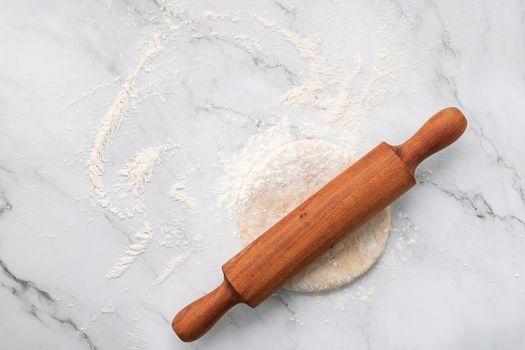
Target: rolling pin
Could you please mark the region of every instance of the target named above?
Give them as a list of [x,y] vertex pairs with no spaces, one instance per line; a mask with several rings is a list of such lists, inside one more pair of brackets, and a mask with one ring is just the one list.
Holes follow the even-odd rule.
[[289,279],[340,241],[347,233],[355,230],[415,185],[414,171],[418,164],[431,155],[446,147],[459,138],[465,130],[467,122],[462,113],[456,108],[446,108],[435,114],[406,142],[398,146],[392,146],[384,142],[380,144],[301,204],[223,265],[224,280],[221,285],[211,292],[182,309],[175,317],[172,323],[173,330],[184,341],[192,341],[202,336],[234,305],[242,302],[254,308],[275,292]]

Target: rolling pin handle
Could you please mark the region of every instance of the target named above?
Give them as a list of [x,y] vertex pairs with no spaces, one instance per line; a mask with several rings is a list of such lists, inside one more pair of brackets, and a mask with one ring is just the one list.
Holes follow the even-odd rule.
[[172,328],[182,341],[186,342],[190,342],[199,338],[203,335],[231,308],[235,305],[241,302],[240,298],[227,281],[225,280],[221,285],[211,292],[190,304],[180,311],[173,320]]
[[454,107],[450,107],[442,110],[433,115],[413,136],[404,143],[395,147],[396,151],[399,156],[407,165],[413,174],[416,168],[424,159],[448,146],[459,138],[465,130],[467,125],[467,120],[459,109]]

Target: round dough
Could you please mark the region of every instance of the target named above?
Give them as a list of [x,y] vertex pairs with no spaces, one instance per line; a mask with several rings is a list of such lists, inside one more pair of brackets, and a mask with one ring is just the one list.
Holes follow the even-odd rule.
[[[255,165],[244,182],[239,197],[237,213],[237,219],[243,241],[247,245],[351,164],[353,160],[337,145],[322,140],[302,140],[283,145]],[[304,292],[317,292],[336,288],[352,281],[367,271],[379,258],[385,247],[390,232],[390,208],[386,208],[358,230],[345,238],[325,254],[312,263],[299,274],[290,280],[283,288]]]

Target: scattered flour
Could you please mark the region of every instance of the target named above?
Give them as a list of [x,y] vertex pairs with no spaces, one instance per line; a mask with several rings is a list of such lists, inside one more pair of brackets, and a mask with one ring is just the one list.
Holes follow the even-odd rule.
[[307,71],[301,84],[293,87],[282,96],[282,102],[286,105],[310,109],[314,111],[329,121],[338,121],[354,128],[362,122],[362,118],[366,115],[367,107],[371,104],[384,101],[386,90],[383,85],[392,85],[395,81],[396,77],[391,66],[387,49],[383,49],[378,55],[379,62],[375,72],[366,79],[362,78],[365,62],[361,51],[355,54],[353,64],[349,64],[336,57],[321,54],[321,39],[317,37],[306,37],[284,28],[275,22],[257,15],[257,20],[268,29],[278,34],[295,48],[299,54],[307,63]]
[[[125,164],[118,173],[122,177],[114,186],[114,192],[127,191],[133,196],[133,207],[121,209],[113,205],[106,192],[103,178],[104,172],[104,155],[110,141],[117,132],[130,107],[130,100],[135,90],[135,84],[140,73],[149,71],[148,66],[154,58],[161,54],[163,48],[160,43],[161,35],[157,34],[153,36],[152,42],[144,51],[138,63],[125,80],[121,87],[116,99],[104,117],[95,138],[94,144],[87,163],[89,177],[91,181],[93,194],[98,205],[102,208],[122,219],[133,217],[134,213],[142,213],[145,208],[142,197],[145,185],[151,181],[155,169],[160,163],[163,156],[175,147],[174,142],[169,142],[141,150],[129,161]],[[143,254],[150,244],[153,236],[150,222],[144,221],[142,229],[136,234],[135,241],[127,247],[125,253],[107,274],[107,278],[112,279],[121,277],[136,260],[139,256]],[[147,85],[137,93],[138,99],[135,103],[139,103],[149,96],[154,86],[158,86],[160,82]],[[176,268],[173,258],[162,271],[162,280],[166,279],[170,272]],[[100,84],[73,101],[69,106],[94,93],[106,85]],[[162,92],[159,88],[158,94],[162,97]],[[161,82],[167,78],[162,76]],[[188,198],[187,203],[191,203]]]
[[242,198],[238,197],[243,193],[242,188],[244,182],[251,172],[254,166],[260,162],[272,151],[287,143],[297,140],[297,136],[293,134],[290,124],[286,118],[283,118],[278,124],[250,138],[239,152],[230,156],[230,158],[224,158],[220,160],[223,166],[223,170],[224,174],[220,181],[218,186],[219,198],[219,203],[226,208],[231,215],[238,207],[242,202]]
[[334,306],[334,310],[344,311],[346,310],[346,306],[350,297],[350,296],[349,292],[345,289],[345,290],[335,292],[330,295],[330,298]]
[[107,87],[108,87],[117,82],[118,82],[118,78],[116,79],[110,79],[97,84],[87,91],[84,92],[79,95],[66,105],[65,109],[71,108],[71,107],[92,96],[98,92],[101,91]]
[[156,281],[158,283],[162,283],[175,271],[184,265],[194,254],[198,252],[199,245],[199,241],[195,236],[191,236],[186,229],[180,227],[180,225],[173,226],[165,226],[161,227],[161,231],[162,237],[160,241],[160,246],[177,251],[166,263],[161,269],[157,276]]
[[115,101],[106,114],[95,137],[94,144],[87,163],[88,169],[88,174],[91,181],[93,193],[97,202],[102,208],[106,208],[113,213],[123,217],[127,216],[111,205],[111,203],[106,194],[103,178],[104,170],[104,157],[105,151],[111,139],[117,132],[126,114],[130,97],[135,85],[135,83],[139,75],[150,62],[161,53],[163,49],[160,43],[160,34],[154,36],[152,45],[145,50],[137,65],[131,72],[123,83]]
[[85,331],[89,329],[98,319],[98,317],[97,315],[93,315],[88,321],[86,324],[78,328],[82,331]]
[[137,212],[143,212],[144,208],[144,205],[141,198],[145,185],[151,181],[155,168],[160,162],[162,156],[175,147],[174,143],[168,142],[160,145],[144,149],[136,154],[133,159],[126,163],[118,173],[125,179],[125,181],[121,181],[116,185],[117,191],[123,189],[128,190],[132,193],[134,200],[134,210]]
[[349,301],[357,301],[362,303],[367,304],[373,295],[375,291],[375,287],[370,285],[363,285],[355,288],[349,289],[345,289],[337,291],[330,295],[331,302],[332,302],[335,310],[344,311],[348,305]]
[[163,268],[161,270],[157,277],[157,283],[161,283],[167,279],[170,275],[184,264],[191,256],[194,252],[191,250],[187,250],[170,258]]
[[133,350],[138,350],[147,348],[148,343],[147,340],[147,336],[148,332],[144,328],[144,327],[139,324],[136,324],[132,331],[128,332],[128,337],[125,348]]
[[113,313],[115,312],[115,308],[112,303],[109,303],[101,309],[101,312],[104,314],[108,314]]
[[[396,213],[393,217],[391,232],[392,232],[389,244],[378,265],[378,269],[380,269],[387,273],[386,280],[387,282],[396,281],[399,277],[400,267],[405,264],[407,264],[414,259],[414,247],[417,242],[416,240],[418,228],[408,216],[400,210],[398,204],[394,204],[393,209]],[[443,253],[442,249],[436,249],[441,253]]]
[[[267,48],[264,41],[252,36],[213,29],[213,22],[252,23],[273,33],[295,49],[306,65],[305,74],[299,74],[300,81],[281,94],[281,104],[302,111],[308,109],[321,119],[313,123],[291,124],[284,115],[277,124],[267,127],[244,142],[240,151],[226,156],[218,154],[224,173],[218,185],[219,202],[231,213],[235,212],[242,201],[241,186],[253,167],[266,155],[284,144],[306,138],[324,138],[318,135],[299,134],[298,129],[344,129],[345,138],[338,141],[348,147],[348,153],[354,155],[358,144],[364,142],[361,125],[372,105],[379,103],[399,89],[401,79],[394,68],[398,62],[392,59],[392,52],[386,48],[377,53],[376,67],[370,68],[366,57],[357,51],[352,62],[347,62],[339,57],[323,53],[323,42],[320,36],[305,36],[263,16],[240,12],[228,14],[211,11],[194,12],[183,7],[179,2],[159,0],[161,14],[143,13],[143,21],[160,25],[163,41],[174,44],[174,39],[182,32],[190,33],[190,38],[204,38],[226,42],[241,48],[255,57],[264,53]],[[121,180],[112,188],[118,192],[125,190],[133,196],[133,208],[120,209],[113,205],[106,191],[104,180],[104,155],[109,144],[130,109],[155,94],[163,102],[167,92],[162,85],[173,79],[174,75],[165,75],[139,90],[134,87],[141,72],[148,72],[151,61],[163,51],[160,41],[161,35],[155,35],[150,45],[144,51],[137,64],[124,80],[115,101],[102,120],[89,155],[87,166],[95,201],[102,209],[122,219],[130,218],[136,213],[146,214],[141,198],[146,185],[152,178],[155,168],[173,145],[168,143],[139,151],[120,169]],[[188,238],[188,234],[163,236],[159,243],[161,247],[171,248],[177,251],[157,275],[157,282],[162,282],[174,271],[185,263],[198,249],[198,241]],[[150,228],[126,249],[126,253],[115,266],[119,272],[108,272],[109,278],[117,274],[122,275],[150,243],[152,228],[145,222]],[[184,179],[171,185],[168,196],[190,213],[196,213],[198,208],[195,200],[190,196]],[[103,88],[95,86],[92,90],[74,100],[73,104]],[[182,226],[182,219],[176,218],[174,223]],[[130,8],[133,15],[139,14]]]
[[189,195],[185,182],[179,181],[172,184],[169,190],[168,194],[170,198],[171,198],[185,208],[190,209],[195,209],[196,207],[195,199]]
[[372,286],[360,286],[352,296],[351,294],[351,299],[356,299],[361,302],[366,304],[375,292],[375,288]]
[[148,222],[144,222],[142,228],[137,232],[135,237],[135,241],[127,247],[124,254],[117,262],[107,274],[106,277],[109,279],[113,279],[121,277],[129,268],[136,260],[139,257],[144,253],[150,244],[152,240],[153,236],[152,230]]

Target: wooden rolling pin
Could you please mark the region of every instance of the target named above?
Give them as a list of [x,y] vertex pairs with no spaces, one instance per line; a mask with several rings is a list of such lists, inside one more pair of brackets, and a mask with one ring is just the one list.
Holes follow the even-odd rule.
[[239,303],[244,303],[252,307],[256,307],[278,289],[289,279],[340,241],[347,232],[357,229],[369,219],[394,201],[415,184],[414,172],[417,165],[426,158],[449,145],[461,136],[467,125],[466,119],[457,108],[447,108],[433,115],[409,140],[399,146],[392,146],[384,142],[380,144],[309,198],[223,265],[224,280],[222,284],[210,293],[192,303],[179,312],[174,319],[172,325],[174,331],[184,341],[192,341],[200,337],[212,327],[227,310]]

